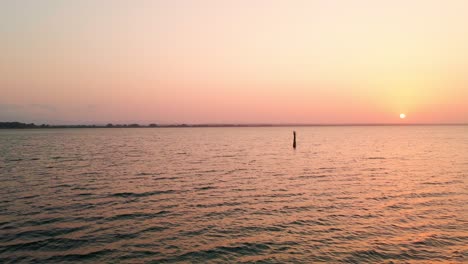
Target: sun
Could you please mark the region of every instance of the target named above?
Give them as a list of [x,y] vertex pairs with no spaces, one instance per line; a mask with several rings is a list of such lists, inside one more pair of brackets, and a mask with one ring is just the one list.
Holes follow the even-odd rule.
[[400,115],[400,119],[405,119],[406,118],[406,114],[402,113]]

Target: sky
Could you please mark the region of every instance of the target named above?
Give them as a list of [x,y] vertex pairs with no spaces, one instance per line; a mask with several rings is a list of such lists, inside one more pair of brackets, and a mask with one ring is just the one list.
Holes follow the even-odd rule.
[[[78,1],[58,0],[0,0],[0,121],[14,121],[57,124],[154,123],[167,124],[188,123],[192,124],[207,123],[298,123],[321,124],[359,123],[468,123],[468,0],[381,0],[277,0],[174,0],[158,1],[82,0]],[[399,119],[402,112],[408,117]]]

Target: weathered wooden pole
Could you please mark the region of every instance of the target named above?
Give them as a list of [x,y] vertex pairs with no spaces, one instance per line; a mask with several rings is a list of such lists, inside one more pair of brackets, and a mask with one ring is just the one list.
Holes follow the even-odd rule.
[[297,132],[293,131],[293,147],[295,150],[296,146],[296,133]]

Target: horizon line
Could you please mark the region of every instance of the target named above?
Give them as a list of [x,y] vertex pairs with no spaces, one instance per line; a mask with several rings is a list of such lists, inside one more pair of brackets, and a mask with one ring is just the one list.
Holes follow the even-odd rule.
[[468,126],[468,123],[158,123],[144,123],[142,124],[134,122],[126,123],[102,123],[60,124],[45,124],[25,123],[17,121],[9,121],[5,122],[1,121],[0,124],[4,123],[19,123],[27,125],[33,124],[36,127],[29,127],[32,128],[86,128],[134,128],[136,127],[147,128],[182,127],[289,127],[293,126],[304,127],[337,126]]

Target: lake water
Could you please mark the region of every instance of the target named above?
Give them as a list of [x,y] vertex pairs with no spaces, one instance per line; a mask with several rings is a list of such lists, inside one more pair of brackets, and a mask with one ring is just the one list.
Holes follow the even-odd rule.
[[[106,262],[117,263],[230,263],[235,262],[294,263],[341,262],[351,263],[400,262],[422,263],[433,262],[463,263],[468,260],[468,126],[359,126],[343,127],[188,128],[0,130],[0,263]],[[292,148],[292,130],[297,130],[297,150]]]

